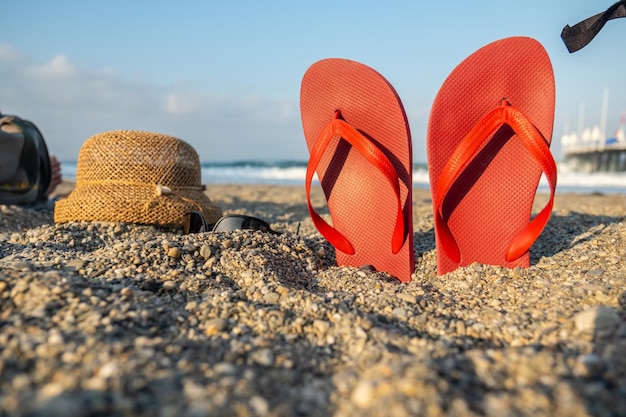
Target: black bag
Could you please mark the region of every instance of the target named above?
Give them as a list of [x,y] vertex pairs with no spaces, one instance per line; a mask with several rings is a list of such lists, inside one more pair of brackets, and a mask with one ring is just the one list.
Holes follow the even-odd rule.
[[0,204],[25,205],[38,205],[48,200],[48,190],[51,179],[51,166],[47,147],[42,134],[33,123],[15,116],[4,115],[0,114]]

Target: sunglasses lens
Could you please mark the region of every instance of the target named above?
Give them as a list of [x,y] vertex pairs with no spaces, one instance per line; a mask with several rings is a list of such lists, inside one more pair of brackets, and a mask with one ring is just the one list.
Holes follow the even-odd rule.
[[213,229],[214,232],[222,232],[247,229],[250,230],[256,230],[266,232],[270,231],[269,225],[264,221],[252,217],[240,215],[233,215],[229,216],[226,216],[220,219],[216,224]]
[[263,221],[257,219],[251,218],[248,222],[248,227],[249,229],[258,230],[263,232],[267,232],[271,230],[268,224]]
[[185,234],[194,233],[199,233],[206,232],[208,229],[207,224],[202,214],[197,212],[191,212],[186,214],[185,219],[183,226]]

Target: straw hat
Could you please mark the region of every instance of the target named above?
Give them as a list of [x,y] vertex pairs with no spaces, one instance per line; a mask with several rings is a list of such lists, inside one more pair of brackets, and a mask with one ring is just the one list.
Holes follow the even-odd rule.
[[120,130],[97,134],[86,141],[81,148],[78,158],[75,189],[65,198],[55,203],[54,220],[58,223],[74,221],[108,221],[163,225],[178,225],[183,223],[183,217],[190,211],[199,211],[203,213],[208,223],[214,223],[222,216],[222,209],[210,201],[202,186],[199,158],[194,148],[182,140],[162,134],[137,131]]

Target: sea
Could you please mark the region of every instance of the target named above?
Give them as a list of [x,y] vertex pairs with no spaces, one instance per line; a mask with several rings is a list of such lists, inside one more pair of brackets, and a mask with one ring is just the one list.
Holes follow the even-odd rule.
[[[202,162],[202,183],[207,184],[259,184],[304,186],[307,161],[236,161],[234,162]],[[557,193],[606,194],[626,194],[626,172],[616,173],[585,173],[570,171],[564,164],[557,164],[558,170]],[[426,163],[416,163],[413,167],[413,187],[428,189],[429,185],[428,169]],[[76,162],[63,161],[62,166],[62,174],[65,179],[76,179]],[[543,176],[539,185],[539,192],[550,192],[547,182]]]

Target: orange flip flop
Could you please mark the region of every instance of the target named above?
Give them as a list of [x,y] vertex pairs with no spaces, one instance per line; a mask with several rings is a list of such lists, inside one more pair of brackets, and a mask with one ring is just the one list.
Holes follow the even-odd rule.
[[[360,63],[343,59],[325,59],[314,64],[305,72],[301,87],[301,112],[303,127],[310,155],[306,177],[306,190],[309,213],[318,230],[335,247],[337,264],[341,266],[355,266],[371,265],[378,271],[384,271],[404,282],[410,281],[414,268],[412,215],[412,145],[408,123],[402,104],[395,90],[384,77],[374,70]],[[310,191],[314,172],[318,176],[326,198],[332,221],[332,227],[313,208],[310,201]]]
[[[555,102],[555,86],[551,62],[543,46],[535,40],[527,37],[511,37],[494,42],[478,50],[457,66],[444,82],[435,99],[430,114],[427,137],[428,164],[433,205],[438,266],[438,275],[475,262],[510,267],[529,267],[529,249],[542,231],[550,217],[556,184],[556,166],[549,149],[552,134]],[[546,175],[551,191],[549,202],[531,222],[531,211],[536,191],[542,172]]]

